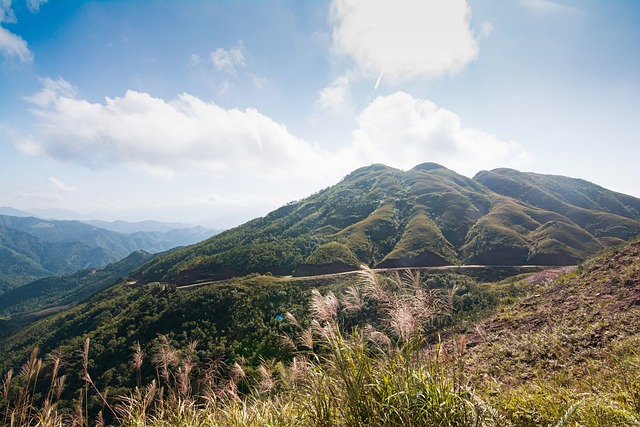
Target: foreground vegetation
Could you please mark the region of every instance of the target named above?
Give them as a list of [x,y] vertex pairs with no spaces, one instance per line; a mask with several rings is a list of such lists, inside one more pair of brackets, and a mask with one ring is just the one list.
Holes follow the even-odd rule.
[[[255,366],[240,358],[234,361],[200,360],[197,348],[204,343],[191,342],[181,345],[163,334],[147,352],[141,344],[132,345],[129,372],[135,384],[128,390],[108,393],[94,382],[93,351],[89,338],[84,341],[80,356],[50,353],[43,361],[35,351],[19,373],[6,373],[1,394],[3,423],[12,426],[112,425],[129,426],[513,426],[640,426],[640,243],[634,243],[622,249],[612,251],[583,265],[579,271],[552,281],[542,274],[520,282],[492,285],[495,294],[512,303],[499,305],[492,315],[455,321],[457,285],[436,283],[415,273],[382,277],[365,271],[359,282],[338,291],[313,291],[306,313],[283,312],[280,343],[286,356],[261,359]],[[82,385],[74,391],[75,399],[64,407],[60,401],[66,382],[64,362],[73,357],[80,361]],[[154,373],[145,383],[145,367]]]

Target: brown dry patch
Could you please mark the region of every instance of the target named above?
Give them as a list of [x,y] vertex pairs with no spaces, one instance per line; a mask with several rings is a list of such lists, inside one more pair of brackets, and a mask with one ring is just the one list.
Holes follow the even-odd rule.
[[529,296],[497,313],[477,326],[467,334],[467,348],[468,366],[472,376],[484,378],[490,377],[504,384],[522,384],[534,379],[545,382],[548,378],[561,376],[569,383],[587,378],[594,369],[598,369],[598,361],[607,359],[620,348],[640,338],[640,242],[635,242],[586,263],[574,272],[568,274],[560,269],[549,270],[533,274],[527,280],[534,285],[534,290]]

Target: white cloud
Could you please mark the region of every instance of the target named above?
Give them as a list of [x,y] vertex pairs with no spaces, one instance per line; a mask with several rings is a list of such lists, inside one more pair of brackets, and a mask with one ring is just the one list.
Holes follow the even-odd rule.
[[0,0],[0,23],[4,22],[11,23],[15,23],[16,19],[15,15],[11,7],[11,0]]
[[46,3],[49,1],[47,0],[28,0],[26,1],[28,9],[33,13],[37,13],[39,10],[41,5]]
[[505,166],[525,166],[531,157],[522,146],[514,141],[502,141],[484,130],[463,127],[460,117],[451,111],[437,107],[432,101],[417,99],[404,92],[397,92],[388,96],[381,96],[372,101],[368,107],[364,109],[357,119],[358,127],[353,133],[353,143],[341,155],[358,160],[364,165],[378,162],[404,169],[410,168],[422,162],[437,162],[460,173],[470,176],[483,169]]
[[344,75],[338,77],[326,87],[319,92],[318,106],[323,110],[336,111],[344,111],[350,106],[351,90],[350,81],[348,77]]
[[43,93],[30,97],[38,107],[33,112],[39,120],[34,133],[22,139],[18,144],[25,154],[44,155],[64,161],[79,163],[89,167],[105,167],[122,164],[157,175],[167,175],[201,171],[229,174],[238,174],[271,179],[308,178],[315,165],[326,165],[324,153],[314,145],[291,134],[284,125],[276,122],[254,109],[225,109],[213,103],[204,101],[190,94],[183,94],[168,101],[135,91],[128,91],[123,97],[105,98],[104,103],[94,103],[61,94],[52,103],[50,94],[57,93],[46,85],[67,89],[64,84],[54,84],[47,80]]
[[77,187],[71,186],[65,183],[65,182],[54,177],[49,177],[48,180],[50,184],[51,184],[57,189],[64,192],[74,192],[78,191]]
[[264,77],[258,75],[250,74],[250,78],[253,85],[256,89],[262,89],[268,84],[268,80]]
[[386,79],[397,81],[419,77],[431,78],[458,72],[478,56],[478,42],[470,26],[471,11],[465,0],[398,0],[391,2],[387,0],[333,0],[331,6],[331,20],[334,25],[333,33],[334,47],[337,53],[351,57],[361,71],[377,78],[383,72]]
[[210,58],[214,67],[218,70],[234,75],[236,74],[236,68],[243,68],[247,66],[243,52],[243,44],[241,41],[238,47],[228,50],[221,48],[217,49],[210,54]]
[[61,78],[55,80],[50,78],[45,78],[40,80],[44,88],[41,91],[32,96],[24,98],[28,101],[41,107],[44,107],[55,103],[62,97],[73,98],[77,95],[74,89],[68,82]]
[[0,54],[13,59],[14,58],[19,60],[25,63],[29,63],[33,61],[33,54],[29,49],[26,41],[17,35],[14,34],[2,27],[0,27]]
[[200,56],[194,53],[195,54],[191,54],[188,60],[188,65],[189,67],[193,67],[197,66],[201,64],[203,60],[202,59]]
[[222,97],[226,96],[230,94],[234,87],[234,84],[230,81],[226,79],[219,83],[217,90],[217,94]]
[[[285,126],[253,109],[226,109],[188,94],[183,94],[171,100],[160,99],[145,93],[129,91],[122,97],[108,98],[101,104],[59,94],[52,102],[50,93],[58,93],[52,88],[61,88],[67,95],[71,93],[63,81],[45,81],[46,95],[30,97],[37,106],[33,111],[39,121],[32,134],[21,139],[19,146],[25,154],[45,156],[94,168],[104,168],[124,165],[157,176],[206,174],[202,176],[223,177],[230,183],[239,178],[274,182],[287,182],[287,186],[300,187],[303,182],[318,188],[331,184],[357,167],[375,163],[406,169],[427,161],[437,162],[456,171],[471,176],[479,170],[503,166],[519,168],[527,166],[530,156],[518,142],[501,140],[484,130],[464,127],[459,116],[427,100],[417,99],[402,91],[376,98],[360,113],[350,143],[330,153],[290,133]],[[60,191],[71,190],[71,186],[49,179]]]

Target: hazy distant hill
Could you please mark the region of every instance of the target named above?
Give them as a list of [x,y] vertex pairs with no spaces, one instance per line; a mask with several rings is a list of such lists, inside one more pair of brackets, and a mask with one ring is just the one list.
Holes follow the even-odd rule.
[[3,206],[4,207],[0,207],[0,215],[5,215],[19,217],[23,217],[34,216],[31,213],[17,209],[11,207]]
[[480,173],[472,180],[437,164],[426,162],[406,172],[382,165],[374,165],[356,170],[337,184],[302,200],[282,207],[266,215],[192,246],[158,257],[139,272],[140,280],[159,280],[186,283],[194,280],[225,278],[254,272],[280,274],[302,274],[343,271],[356,268],[361,263],[379,267],[423,266],[454,264],[531,264],[554,265],[575,264],[605,247],[622,242],[640,234],[640,199],[610,191],[582,180],[564,177],[526,173],[503,169]]
[[192,244],[210,237],[216,231],[198,227],[172,230],[165,232],[138,232],[127,234],[107,230],[77,221],[67,221],[45,220],[33,217],[19,217],[0,215],[0,292],[43,277],[55,275],[70,274],[82,269],[103,267],[108,264],[119,260],[138,250],[154,253],[165,251],[174,247]]
[[150,220],[132,222],[119,220],[115,221],[87,220],[84,223],[108,230],[128,234],[138,232],[154,232],[152,231],[166,232],[178,229],[190,229],[194,227],[193,225],[177,222],[165,222]]

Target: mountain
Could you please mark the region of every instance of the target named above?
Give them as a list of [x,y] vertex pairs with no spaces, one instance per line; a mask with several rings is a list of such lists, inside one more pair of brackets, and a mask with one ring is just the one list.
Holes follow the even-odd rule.
[[11,318],[12,325],[21,325],[37,319],[39,317],[59,311],[84,300],[99,291],[120,282],[134,269],[139,267],[155,256],[143,251],[135,251],[125,258],[100,269],[93,269],[83,270],[67,276],[53,276],[40,279],[11,290],[3,294],[0,300],[0,318]]
[[[178,229],[190,229],[194,227],[193,225],[177,222],[165,222],[150,220],[132,222],[119,220],[115,221],[87,220],[81,222],[97,227],[121,233],[129,234],[142,231],[145,232],[154,232],[152,231],[166,232]],[[206,230],[203,226],[201,230]]]
[[183,284],[208,279],[220,279],[252,273],[293,274],[303,275],[339,272],[356,269],[361,264],[382,268],[458,264],[517,265],[573,265],[608,246],[618,244],[640,234],[640,199],[610,191],[582,180],[558,176],[527,173],[506,169],[479,172],[473,180],[435,163],[424,163],[406,172],[378,164],[356,170],[337,184],[302,200],[288,204],[268,214],[194,245],[158,257],[139,271],[136,276],[142,281],[165,281]]
[[0,292],[46,276],[70,274],[82,269],[103,267],[110,263],[117,261],[138,250],[154,253],[165,251],[175,247],[191,244],[210,237],[215,231],[199,227],[172,230],[165,232],[156,231],[150,232],[139,231],[131,234],[118,233],[76,221],[67,221],[45,220],[33,217],[19,217],[0,215]]
[[[183,419],[219,422],[221,414],[229,410],[234,421],[263,416],[251,425],[272,424],[276,415],[280,426],[310,419],[310,412],[335,411],[329,421],[306,424],[322,425],[353,425],[339,418],[344,412],[339,404],[353,402],[346,392],[357,390],[353,399],[358,408],[394,408],[395,415],[421,411],[425,401],[433,405],[429,417],[413,423],[397,422],[392,425],[510,425],[523,427],[544,425],[637,426],[639,378],[638,341],[640,337],[640,241],[607,250],[579,266],[573,273],[557,277],[564,269],[549,270],[496,283],[477,284],[472,278],[438,272],[389,275],[387,280],[352,281],[334,278],[338,283],[320,285],[318,280],[255,276],[180,290],[160,283],[138,284],[121,282],[73,308],[33,324],[0,343],[0,369],[9,384],[8,369],[33,366],[44,366],[32,381],[13,383],[13,400],[21,397],[15,386],[41,396],[30,411],[51,410],[47,390],[55,385],[61,392],[54,408],[63,411],[76,409],[78,393],[88,393],[87,381],[112,404],[125,402],[133,416],[108,425],[131,425],[134,416],[140,425],[151,419],[159,425],[183,425]],[[451,311],[425,315],[426,321],[415,316],[434,308],[415,301],[438,303],[438,295],[451,301]],[[409,346],[401,337],[400,313],[406,326],[420,326]],[[103,399],[82,400],[92,419],[99,408],[106,411]],[[185,406],[176,396],[192,392],[194,404]],[[58,370],[66,387],[57,387],[50,374]],[[218,393],[233,391],[231,400],[220,394],[207,394],[207,383]],[[373,425],[385,415],[378,414],[357,425]],[[205,412],[200,418],[191,417],[190,407]],[[460,422],[449,422],[457,413],[466,417]],[[230,389],[228,381],[242,377],[235,387]],[[178,405],[156,407],[168,400]],[[31,349],[38,343],[39,360]],[[175,387],[167,393],[161,390],[165,385]],[[361,303],[358,311],[353,310],[358,298]],[[24,364],[30,353],[32,363]],[[361,278],[376,279],[366,273]],[[398,411],[398,404],[409,402]]]
[[3,206],[5,207],[0,207],[0,215],[5,215],[19,217],[23,217],[34,216],[31,213],[17,209],[11,207]]

